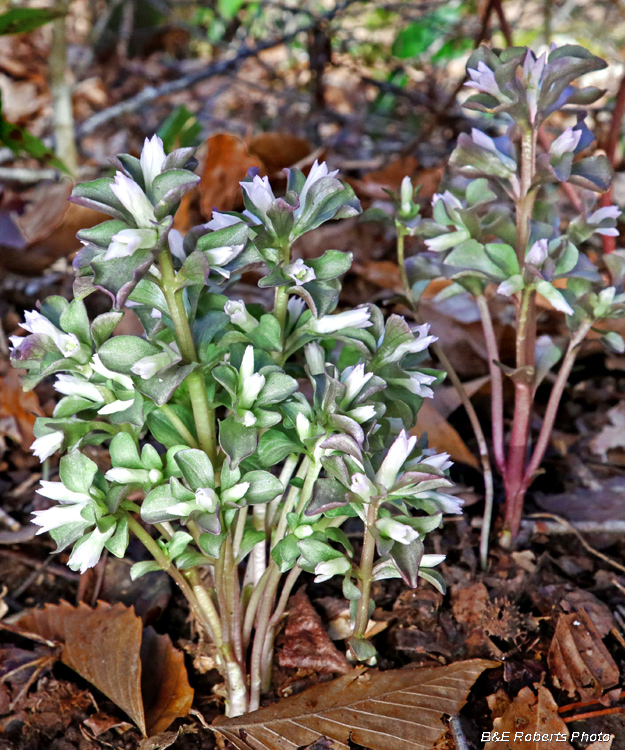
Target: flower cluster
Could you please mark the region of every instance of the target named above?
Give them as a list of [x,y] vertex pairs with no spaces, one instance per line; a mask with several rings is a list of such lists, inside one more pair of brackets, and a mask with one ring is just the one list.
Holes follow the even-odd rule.
[[[442,578],[430,568],[441,560],[423,553],[424,534],[438,526],[443,512],[460,512],[457,500],[439,491],[449,485],[447,456],[433,456],[404,431],[414,427],[418,410],[442,375],[423,366],[432,337],[427,326],[412,327],[396,314],[387,319],[371,304],[337,312],[342,277],[351,268],[351,254],[329,249],[318,258],[293,258],[291,247],[300,236],[327,221],[356,215],[360,209],[352,189],[324,164],[314,163],[308,175],[289,169],[286,195],[277,198],[267,177],[251,173],[242,183],[244,213],[215,211],[209,221],[182,234],[171,228],[180,198],[197,183],[191,151],[183,148],[166,155],[158,137],[146,141],[140,157],[118,156],[116,176],[76,186],[72,200],[108,213],[112,219],[78,234],[84,245],[76,258],[75,300],[52,297],[25,316],[24,337],[12,337],[14,364],[26,370],[26,388],[51,375],[61,397],[52,416],[37,420],[33,450],[42,461],[61,450],[60,481],[43,481],[39,493],[56,504],[35,513],[35,523],[53,535],[61,550],[73,545],[68,564],[82,572],[96,564],[104,548],[124,557],[131,531],[141,539],[154,559],[133,565],[133,578],[162,567],[175,578],[218,653],[218,664],[227,683],[230,714],[258,706],[260,686],[270,665],[273,631],[265,615],[273,610],[276,624],[289,592],[276,596],[281,573],[289,571],[288,590],[302,569],[313,571],[319,581],[340,574],[349,598],[368,612],[370,582],[395,574],[414,587],[420,577],[442,588]],[[262,269],[259,287],[273,289],[274,305],[269,308],[227,297],[229,288],[244,269]],[[341,525],[349,516],[360,517],[379,559],[368,553],[358,563]],[[89,321],[83,299],[98,288],[111,296],[112,309]],[[116,328],[130,308],[144,326],[143,336],[116,334]],[[84,453],[87,445],[108,445],[110,467],[102,472]],[[352,656],[370,659],[372,654],[359,625],[362,613],[356,619]],[[213,565],[215,592],[206,589],[196,569]],[[245,590],[234,572],[247,559]],[[245,654],[254,633],[249,681]],[[250,597],[247,582],[256,585]]]

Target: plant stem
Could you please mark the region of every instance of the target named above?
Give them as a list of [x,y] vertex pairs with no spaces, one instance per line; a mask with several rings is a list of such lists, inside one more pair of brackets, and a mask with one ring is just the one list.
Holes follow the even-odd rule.
[[[184,361],[189,364],[197,362],[197,356],[191,330],[185,308],[181,290],[177,290],[174,268],[170,251],[167,247],[160,254],[160,266],[163,292],[167,302],[173,322],[180,351]],[[187,384],[191,401],[199,444],[214,464],[216,460],[216,443],[214,410],[210,408],[202,370],[198,366],[187,378]]]
[[480,313],[487,351],[489,369],[491,380],[491,414],[493,450],[497,467],[502,475],[505,476],[506,467],[504,445],[503,414],[504,408],[502,372],[498,364],[500,358],[496,336],[487,300],[483,295],[478,295],[475,299]]
[[412,292],[408,279],[405,263],[405,239],[406,231],[403,225],[398,222],[396,223],[397,235],[397,253],[400,276],[405,293],[412,302],[413,304],[413,310],[415,307]]
[[[288,301],[287,286],[280,286],[275,289],[274,308],[273,313],[280,325],[282,343],[284,346],[285,334],[285,330]],[[291,247],[288,243],[279,248],[279,263],[285,265],[290,262]],[[281,353],[276,353],[276,357],[283,357],[284,351]]]
[[[64,163],[74,179],[76,178],[78,162],[72,101],[72,92],[68,77],[67,54],[67,18],[65,14],[52,21],[52,39],[49,60],[51,83],[53,118],[56,156]],[[62,2],[59,7],[65,11],[68,6]]]
[[165,404],[160,407],[160,411],[165,415],[179,434],[191,448],[199,449],[199,445],[191,433],[169,405]]
[[525,484],[529,486],[542,461],[547,447],[563,392],[580,347],[592,326],[592,321],[585,321],[571,339],[568,346],[567,351],[551,391],[541,429],[530,461],[526,471]]
[[361,593],[358,603],[353,633],[354,637],[361,639],[364,638],[369,620],[369,605],[375,547],[375,539],[372,532],[373,527],[377,519],[378,505],[375,501],[370,501],[368,506],[359,571],[360,579],[359,586]]
[[250,688],[249,711],[257,710],[260,705],[261,687],[261,671],[263,652],[275,595],[281,576],[280,570],[273,559],[268,568],[268,577],[262,599],[259,606],[250,666]]

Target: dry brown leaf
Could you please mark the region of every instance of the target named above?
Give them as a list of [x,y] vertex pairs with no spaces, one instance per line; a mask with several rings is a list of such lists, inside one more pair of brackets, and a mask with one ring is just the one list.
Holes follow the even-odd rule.
[[146,737],[165,731],[175,718],[188,715],[193,698],[193,690],[189,686],[182,653],[174,649],[168,636],[156,634],[151,628],[143,629],[141,620],[134,614],[134,610],[121,604],[110,605],[100,601],[94,610],[81,603],[76,609],[65,601],[58,605],[47,605],[43,608],[26,612],[15,623],[23,631],[36,634],[63,645],[61,658],[64,663],[90,682],[127,713]]
[[43,415],[37,396],[34,392],[23,392],[18,371],[8,365],[8,370],[4,375],[0,375],[0,435],[5,435],[21,445],[24,450],[29,449],[34,440],[33,429],[36,417]]
[[453,461],[464,463],[477,469],[481,468],[478,461],[457,431],[437,410],[429,400],[425,399],[419,411],[416,424],[410,433],[419,436],[427,432],[429,446],[441,452],[447,452]]
[[442,720],[443,714],[457,714],[464,704],[471,686],[484,670],[498,666],[498,662],[483,660],[472,660],[453,664],[446,667],[405,670],[355,672],[328,683],[320,684],[300,694],[242,717],[231,719],[218,719],[213,726],[239,750],[296,750],[324,736],[332,740],[331,750],[348,750],[350,740],[373,750],[429,750],[445,730]]
[[455,618],[460,623],[470,625],[478,625],[482,620],[486,612],[489,601],[489,595],[486,586],[480,582],[477,582],[463,587],[456,585],[451,588],[452,607]]
[[[500,750],[504,747],[508,750],[573,750],[568,740],[569,734],[567,726],[558,714],[558,708],[550,691],[545,686],[534,686],[538,688],[537,695],[528,687],[523,688],[512,702],[502,717],[494,720],[490,741],[486,742],[483,750]],[[508,738],[502,742],[501,737],[505,732],[509,733]]]
[[615,735],[611,735],[607,741],[600,740],[593,743],[587,746],[585,750],[611,750],[612,745]]
[[266,132],[258,134],[250,139],[247,147],[248,155],[256,157],[270,175],[276,173],[285,168],[292,166],[306,158],[312,151],[311,146],[307,140],[288,132]]
[[249,154],[244,142],[234,135],[223,133],[210,136],[206,142],[207,151],[206,158],[199,188],[201,193],[201,208],[204,215],[209,219],[213,210],[224,211],[229,211],[233,209],[237,195],[240,191],[239,182],[244,178],[251,167],[263,168],[262,163],[258,158]]
[[393,261],[384,260],[380,261],[367,260],[362,263],[355,263],[351,270],[367,281],[380,287],[398,292],[402,291],[402,283],[398,264]]
[[298,592],[289,599],[288,620],[284,635],[284,644],[278,654],[278,661],[281,667],[301,669],[311,669],[321,673],[332,673],[347,674],[353,670],[344,654],[339,651],[330,639],[319,615],[311,604],[305,592],[304,586]]
[[567,615],[561,615],[558,620],[548,656],[548,662],[555,685],[564,690],[572,697],[578,692],[582,700],[598,699],[604,691],[616,685],[620,677],[618,668],[602,640],[592,620],[584,609]]
[[607,461],[608,457],[608,451],[617,448],[625,448],[625,402],[620,402],[606,413],[610,420],[610,424],[604,426],[601,430],[590,442],[590,449],[596,455],[600,456],[602,461]]

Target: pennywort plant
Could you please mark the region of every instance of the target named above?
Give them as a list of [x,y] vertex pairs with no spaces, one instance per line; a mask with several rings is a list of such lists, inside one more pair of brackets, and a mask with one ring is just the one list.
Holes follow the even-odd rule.
[[[133,578],[162,568],[175,580],[212,647],[225,684],[226,708],[231,717],[256,708],[270,681],[274,638],[294,583],[304,569],[319,582],[338,576],[352,607],[354,632],[349,644],[352,659],[371,660],[376,652],[365,636],[372,608],[371,582],[397,576],[414,588],[420,577],[442,589],[444,581],[434,567],[443,556],[424,554],[423,537],[440,525],[443,512],[460,513],[460,502],[446,492],[448,455],[436,455],[410,433],[422,402],[441,375],[422,366],[432,339],[426,325],[412,329],[401,316],[385,317],[371,304],[336,313],[342,278],[351,265],[351,254],[330,250],[309,261],[292,257],[295,240],[327,221],[356,215],[361,210],[352,190],[323,164],[314,164],[308,176],[289,169],[286,195],[277,199],[267,178],[252,174],[242,182],[244,214],[214,212],[211,221],[182,235],[171,227],[180,198],[198,183],[191,149],[180,149],[166,155],[158,137],[146,142],[140,157],[118,156],[116,174],[75,187],[71,200],[106,212],[112,219],[78,234],[84,246],[75,259],[74,300],[50,297],[24,320],[25,337],[13,337],[13,364],[26,370],[25,389],[51,377],[61,397],[51,418],[38,418],[33,449],[42,460],[61,450],[59,481],[42,481],[39,493],[56,504],[35,513],[35,523],[54,537],[60,551],[71,547],[69,567],[83,572],[97,563],[104,549],[123,558],[132,532],[144,545],[151,558],[132,566]],[[274,301],[265,307],[227,296],[243,269],[260,269],[259,291]],[[116,327],[130,308],[145,328],[142,336],[115,335]],[[112,308],[89,321],[84,299],[105,292]],[[362,552],[358,557],[342,525],[349,519],[365,528]],[[101,469],[89,456],[89,446],[107,445],[110,465]]]
[[[433,197],[433,219],[422,220],[410,180],[406,179],[396,200],[399,256],[406,292],[415,305],[431,278],[442,275],[454,282],[438,295],[441,300],[460,294],[472,296],[479,310],[488,354],[491,382],[493,459],[505,486],[505,528],[503,541],[514,538],[519,530],[526,491],[540,470],[558,408],[580,345],[591,329],[600,330],[606,344],[623,352],[625,344],[618,334],[601,331],[601,320],[622,315],[625,308],[623,257],[618,253],[602,258],[599,269],[579,247],[588,246],[595,234],[617,236],[616,221],[621,212],[616,206],[597,207],[597,194],[609,188],[613,173],[605,156],[587,151],[595,139],[585,123],[585,107],[604,93],[595,87],[577,88],[571,84],[580,75],[605,68],[606,63],[579,46],[566,45],[537,57],[530,49],[517,47],[496,51],[480,46],[467,61],[468,85],[480,91],[466,100],[465,107],[492,115],[491,133],[501,124],[507,125],[506,135],[488,134],[478,127],[460,135],[449,162],[455,176],[448,190]],[[511,299],[516,325],[516,361],[512,367],[501,362],[489,301],[495,296]],[[571,335],[565,345],[537,332],[539,295],[564,315]],[[581,188],[582,211],[569,222],[549,199],[554,186],[564,183]],[[530,425],[536,388],[560,361],[537,438],[532,440]],[[544,148],[540,147],[539,131],[555,112],[576,120]],[[427,251],[404,262],[403,241],[410,234],[423,237]],[[508,432],[504,420],[504,379],[510,379],[514,392],[513,416]]]

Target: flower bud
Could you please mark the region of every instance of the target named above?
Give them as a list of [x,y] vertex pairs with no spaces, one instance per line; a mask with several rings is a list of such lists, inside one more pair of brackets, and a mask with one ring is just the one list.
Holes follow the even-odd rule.
[[138,227],[147,228],[152,228],[155,222],[154,210],[152,205],[140,186],[121,172],[117,172],[114,179],[114,183],[111,186],[111,190],[126,209],[133,217]]
[[225,305],[224,310],[229,317],[232,324],[237,326],[246,332],[250,332],[256,328],[259,324],[257,320],[247,311],[245,303],[241,300],[237,301],[233,300],[228,300]]
[[64,433],[60,431],[55,431],[38,438],[33,442],[30,448],[34,455],[42,462],[48,458],[61,448],[64,440]]
[[330,579],[335,575],[345,575],[351,568],[351,563],[343,555],[329,560],[318,563],[315,568],[315,577],[314,582],[319,583]]
[[376,527],[384,536],[400,543],[406,545],[419,538],[419,533],[411,527],[388,517],[383,517],[376,521]]
[[366,307],[357,307],[355,309],[331,315],[324,316],[321,318],[312,318],[308,324],[311,331],[318,334],[330,334],[341,330],[345,328],[354,328],[361,329],[371,326],[370,313]]
[[394,486],[398,473],[415,446],[417,440],[416,436],[408,437],[404,429],[402,430],[389,449],[376,475],[376,482],[389,490]]

